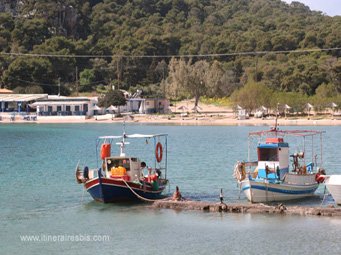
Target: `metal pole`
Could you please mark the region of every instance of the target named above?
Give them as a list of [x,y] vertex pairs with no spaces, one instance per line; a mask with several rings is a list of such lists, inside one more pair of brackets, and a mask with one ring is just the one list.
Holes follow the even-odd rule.
[[168,157],[168,148],[167,150],[168,143],[167,136],[165,136],[165,142],[166,152],[165,167],[165,179],[167,179],[167,171]]
[[[303,138],[304,143],[303,148],[304,155],[305,153],[305,135]],[[305,157],[303,157],[303,162],[305,166]]]
[[250,136],[248,139],[248,162],[250,162]]
[[322,133],[320,133],[320,149],[321,153],[320,151],[321,157],[321,163],[320,164],[322,168],[323,162],[323,156],[322,152],[323,154],[322,149]]
[[312,162],[315,162],[313,161],[314,157],[314,136],[312,136]]

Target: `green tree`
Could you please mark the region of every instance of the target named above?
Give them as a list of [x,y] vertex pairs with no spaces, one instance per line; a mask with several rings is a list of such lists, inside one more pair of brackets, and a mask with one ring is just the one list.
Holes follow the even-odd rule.
[[81,88],[80,91],[92,91],[93,87],[93,83],[95,80],[95,75],[94,70],[90,69],[84,69],[80,74],[80,84]]
[[270,89],[263,84],[261,83],[257,83],[253,81],[249,81],[246,85],[232,94],[231,98],[234,103],[239,105],[244,108],[250,113],[258,108],[263,105],[264,106],[269,108],[273,105],[271,104],[271,100],[273,93]]
[[15,27],[13,31],[12,32],[12,39],[20,45],[24,47],[27,51],[31,51],[32,50],[34,45],[37,45],[43,43],[46,39],[50,37],[50,32],[47,24],[45,20],[44,19],[40,19],[34,18],[35,19],[30,19],[16,20]]
[[4,72],[3,77],[4,82],[8,87],[9,89],[13,89],[18,86],[27,87],[43,84],[43,88],[45,93],[56,94],[57,90],[56,82],[56,78],[53,74],[52,69],[52,65],[48,59],[44,58],[27,58],[21,57],[16,59],[9,65],[8,69]]
[[118,90],[111,90],[105,94],[104,97],[100,98],[99,101],[99,106],[107,108],[112,105],[117,107],[122,106],[126,104],[126,99],[122,91]]

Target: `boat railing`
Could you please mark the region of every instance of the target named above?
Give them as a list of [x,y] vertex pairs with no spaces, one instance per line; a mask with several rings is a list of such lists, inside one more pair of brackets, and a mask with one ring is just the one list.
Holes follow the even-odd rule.
[[258,161],[252,161],[250,162],[242,162],[245,164],[245,168],[246,167],[258,166]]

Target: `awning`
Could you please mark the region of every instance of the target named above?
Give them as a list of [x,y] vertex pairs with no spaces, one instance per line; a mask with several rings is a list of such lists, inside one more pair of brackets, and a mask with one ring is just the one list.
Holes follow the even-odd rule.
[[43,106],[62,105],[78,105],[89,104],[89,101],[49,101],[39,102],[39,101],[31,104],[30,103],[30,107]]
[[41,99],[47,99],[48,95],[46,94],[0,94],[0,102],[26,102],[35,101]]
[[97,110],[98,111],[102,109],[103,108],[98,107],[100,106],[95,105],[95,106],[90,109],[93,110]]

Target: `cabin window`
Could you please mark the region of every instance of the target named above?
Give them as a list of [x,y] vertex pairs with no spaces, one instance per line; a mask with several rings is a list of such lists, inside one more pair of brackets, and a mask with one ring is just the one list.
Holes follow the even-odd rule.
[[278,161],[278,155],[277,148],[258,148],[258,161]]
[[109,171],[112,167],[116,167],[120,166],[124,167],[127,171],[130,171],[130,163],[129,158],[127,159],[109,159],[107,162],[108,166],[107,167]]

